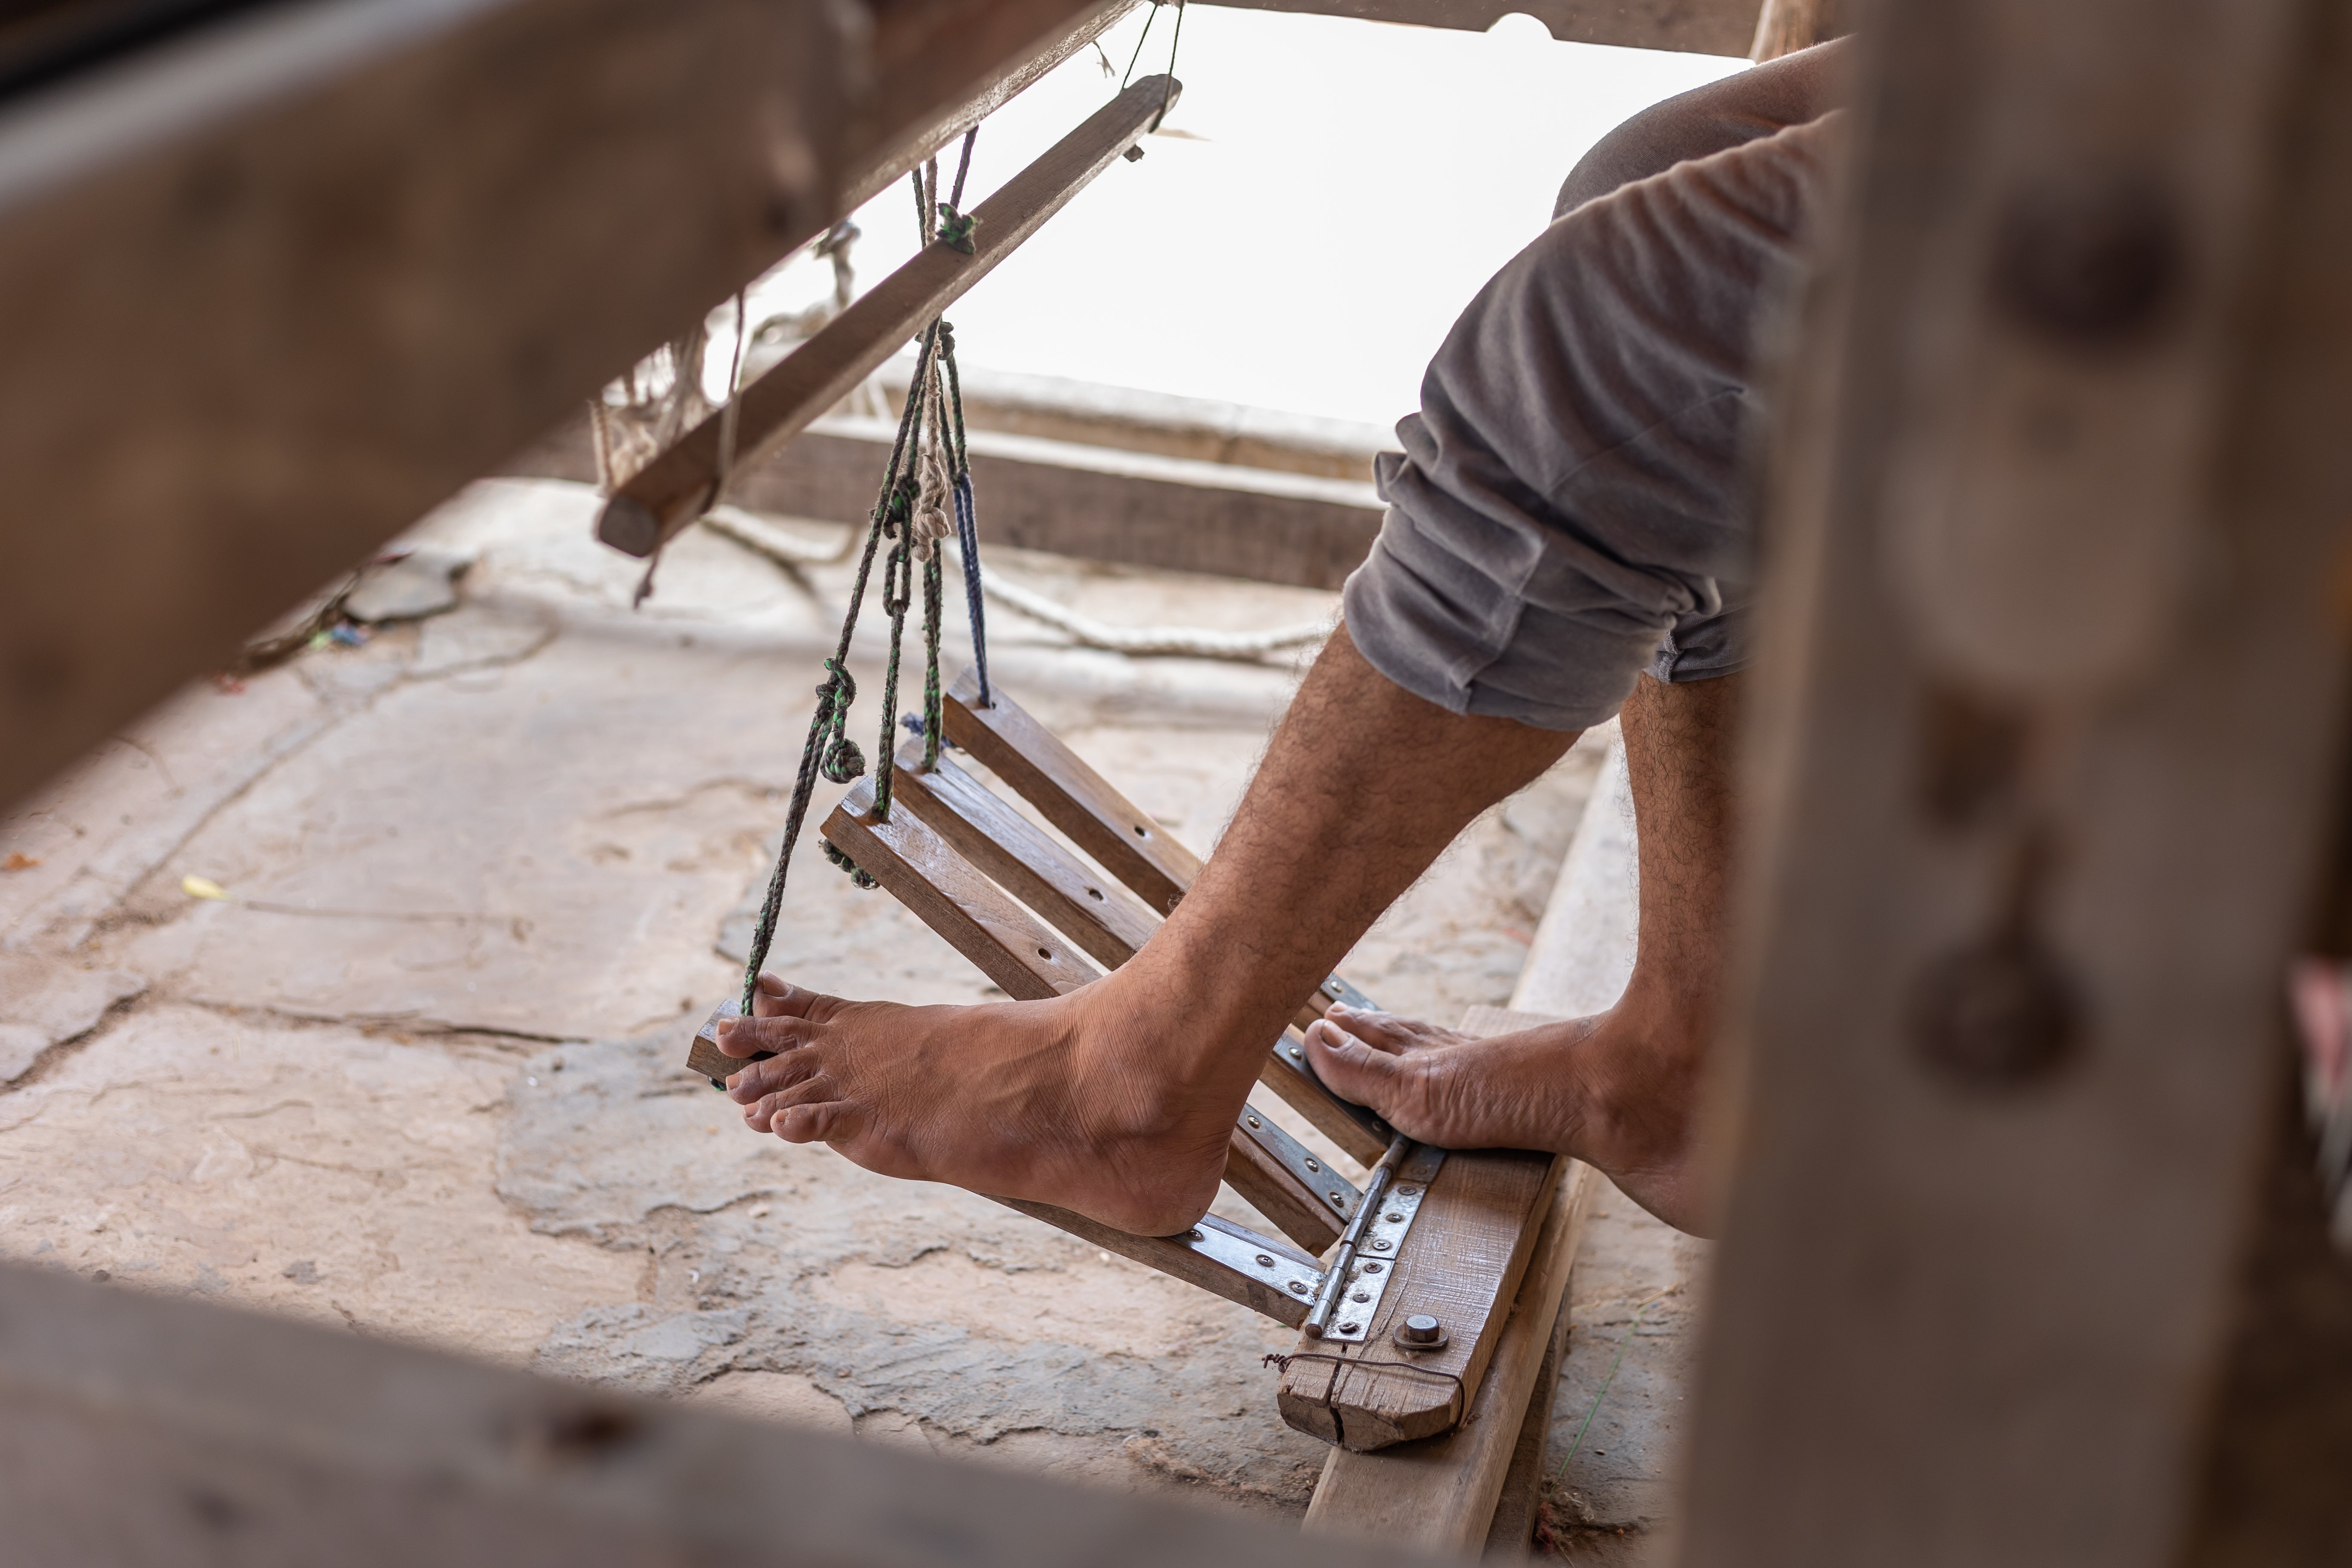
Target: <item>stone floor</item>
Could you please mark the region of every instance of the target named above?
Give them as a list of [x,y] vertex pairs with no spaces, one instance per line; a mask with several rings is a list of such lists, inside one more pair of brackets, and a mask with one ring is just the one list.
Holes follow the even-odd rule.
[[[635,566],[589,542],[590,493],[551,481],[478,485],[416,535],[469,561],[456,609],[243,680],[192,687],[0,826],[0,1255],[463,1350],[550,1371],[1129,1488],[1161,1489],[1287,1517],[1304,1507],[1324,1451],[1278,1421],[1259,1355],[1291,1338],[1269,1323],[957,1191],[872,1178],[829,1152],[750,1135],[717,1095],[677,1068],[689,1021],[736,984],[737,908],[760,879],[848,575],[834,566],[788,575],[715,535],[692,533],[667,552],[652,601],[632,613]],[[1559,1482],[1545,1529],[1566,1556],[1622,1562],[1662,1513],[1696,1251],[1609,1194],[1573,1287],[1577,1322],[1555,1422]],[[1194,848],[1213,844],[1300,668],[1097,655],[1001,615],[991,645],[996,678]],[[1601,758],[1589,742],[1534,787],[1485,816],[1363,942],[1347,972],[1390,1007],[1444,1019],[1507,999]],[[913,1000],[977,1000],[985,982],[884,893],[859,893],[816,855],[800,854],[772,966],[824,989]],[[1254,627],[1331,615],[1333,595],[1005,555],[1001,567],[1100,620]],[[881,671],[857,666],[870,722]]]

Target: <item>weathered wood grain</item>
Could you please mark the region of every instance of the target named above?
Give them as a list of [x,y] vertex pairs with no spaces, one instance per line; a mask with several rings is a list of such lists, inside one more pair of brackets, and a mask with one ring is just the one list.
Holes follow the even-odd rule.
[[[1565,1161],[1561,1156],[1527,1152],[1492,1151],[1448,1154],[1391,1268],[1394,1272],[1361,1345],[1303,1338],[1278,1386],[1277,1404],[1288,1425],[1352,1451],[1370,1451],[1448,1431],[1459,1425],[1479,1389],[1539,1232],[1544,1205],[1556,1191]],[[1435,1352],[1410,1352],[1392,1342],[1393,1327],[1414,1312],[1436,1316],[1450,1336],[1450,1343]]]
[[0,1268],[0,1506],[11,1568],[211,1568],[221,1563],[333,1564],[337,1568],[621,1568],[823,1563],[836,1568],[940,1568],[949,1563],[1024,1564],[1024,1568],[1169,1568],[1206,1563],[1238,1568],[1398,1568],[1419,1560],[1394,1549],[1301,1540],[1295,1530],[1191,1505],[1068,1484],[781,1424],[749,1420],[309,1323],[10,1264]]
[[977,868],[1016,897],[1108,968],[1121,965],[1148,941],[1160,921],[1121,885],[1086,866],[942,752],[934,769],[919,770],[924,743],[918,738],[900,750],[895,795]]
[[[632,476],[610,497],[598,521],[598,538],[625,553],[643,558],[715,504],[735,464],[754,462],[822,416],[1010,255],[1154,124],[1181,87],[1165,76],[1136,81],[978,205],[970,254],[933,243],[852,303],[812,338],[740,391],[732,408],[711,414]],[[721,444],[730,427],[735,449],[723,454]]]
[[1100,976],[1062,937],[1037,921],[971,868],[912,811],[894,808],[887,820],[876,818],[873,780],[859,780],[823,825],[824,836],[1017,1001],[1059,996]]
[[[1471,1407],[1474,1416],[1455,1430],[1426,1441],[1361,1453],[1336,1447],[1328,1458],[1303,1526],[1307,1532],[1376,1539],[1450,1556],[1476,1550],[1489,1539],[1502,1491],[1532,1427],[1537,1468],[1550,1413],[1548,1384],[1538,1410],[1534,1400],[1541,1373],[1555,1348],[1568,1280],[1599,1176],[1588,1166],[1570,1161],[1544,1208],[1531,1258]],[[1518,1548],[1525,1550],[1526,1530],[1519,1531]],[[1525,1521],[1532,1527],[1531,1501]]]
[[[2184,0],[2155,14],[2129,0],[1891,0],[1870,9],[1848,213],[1790,398],[1763,531],[1773,542],[1751,701],[1743,951],[1727,999],[1725,1206],[1693,1413],[1682,1561],[1689,1568],[1852,1568],[1925,1562],[2084,1568],[2336,1561],[2352,1508],[2340,1456],[2303,1470],[2292,1535],[2201,1536],[2192,1489],[2207,1446],[2273,1144],[2286,965],[2303,940],[2342,807],[2348,700],[2344,577],[2352,463],[2340,411],[2352,405],[2352,26],[2343,5],[2289,0]],[[2324,1342],[2278,1382],[2344,1394],[2352,1363]]]
[[989,768],[1080,848],[1162,916],[1171,911],[1201,871],[1202,861],[1118,792],[1000,688],[992,688],[989,705],[981,704],[977,671],[968,668],[953,683],[944,700],[948,736]]

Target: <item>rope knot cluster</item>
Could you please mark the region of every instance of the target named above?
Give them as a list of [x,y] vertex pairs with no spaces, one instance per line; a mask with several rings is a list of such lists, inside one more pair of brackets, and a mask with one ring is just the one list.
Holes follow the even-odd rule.
[[975,253],[973,234],[978,220],[976,215],[961,214],[950,203],[937,203],[936,206],[939,221],[937,237],[939,242],[958,252],[968,255]]

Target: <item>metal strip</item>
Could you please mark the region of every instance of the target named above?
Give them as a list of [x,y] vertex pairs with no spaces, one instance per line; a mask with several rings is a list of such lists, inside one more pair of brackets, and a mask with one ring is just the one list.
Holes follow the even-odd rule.
[[1238,1126],[1243,1133],[1323,1201],[1338,1215],[1342,1226],[1352,1217],[1362,1195],[1360,1190],[1255,1108],[1245,1106]]
[[1362,1343],[1375,1317],[1409,1231],[1429,1185],[1447,1155],[1445,1151],[1417,1144],[1401,1165],[1379,1211],[1365,1227],[1361,1244],[1340,1287],[1338,1304],[1323,1341]]
[[1312,1264],[1300,1262],[1290,1247],[1213,1215],[1207,1215],[1189,1232],[1168,1239],[1237,1274],[1262,1280],[1305,1301],[1312,1300],[1324,1277]]
[[1339,975],[1335,973],[1328,977],[1320,988],[1323,994],[1328,999],[1356,1009],[1370,1011],[1380,1011],[1379,1006],[1369,996]]

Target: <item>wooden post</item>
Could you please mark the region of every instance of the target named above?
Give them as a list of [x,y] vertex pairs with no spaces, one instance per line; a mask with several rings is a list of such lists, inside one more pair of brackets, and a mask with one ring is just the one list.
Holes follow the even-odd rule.
[[[2156,13],[2126,0],[1892,0],[1874,14],[1847,214],[1788,417],[1769,522],[1774,572],[1753,714],[1755,860],[1718,1135],[1737,1146],[1696,1408],[1684,1562],[1695,1568],[2001,1563],[2029,1568],[2151,1568],[2182,1562],[2237,1279],[2273,1143],[2285,970],[2325,857],[2346,714],[2345,520],[2352,514],[2352,329],[2341,260],[2352,247],[2352,68],[2343,5],[2311,0],[2182,0]],[[2341,1405],[2352,1370],[2339,1353],[2300,1368]],[[2322,1513],[2340,1542],[2351,1498],[2337,1453]],[[2312,1548],[2200,1562],[2320,1562]]]
[[1748,58],[1759,63],[1824,42],[1846,29],[1841,25],[1845,5],[1839,0],[1763,0]]

